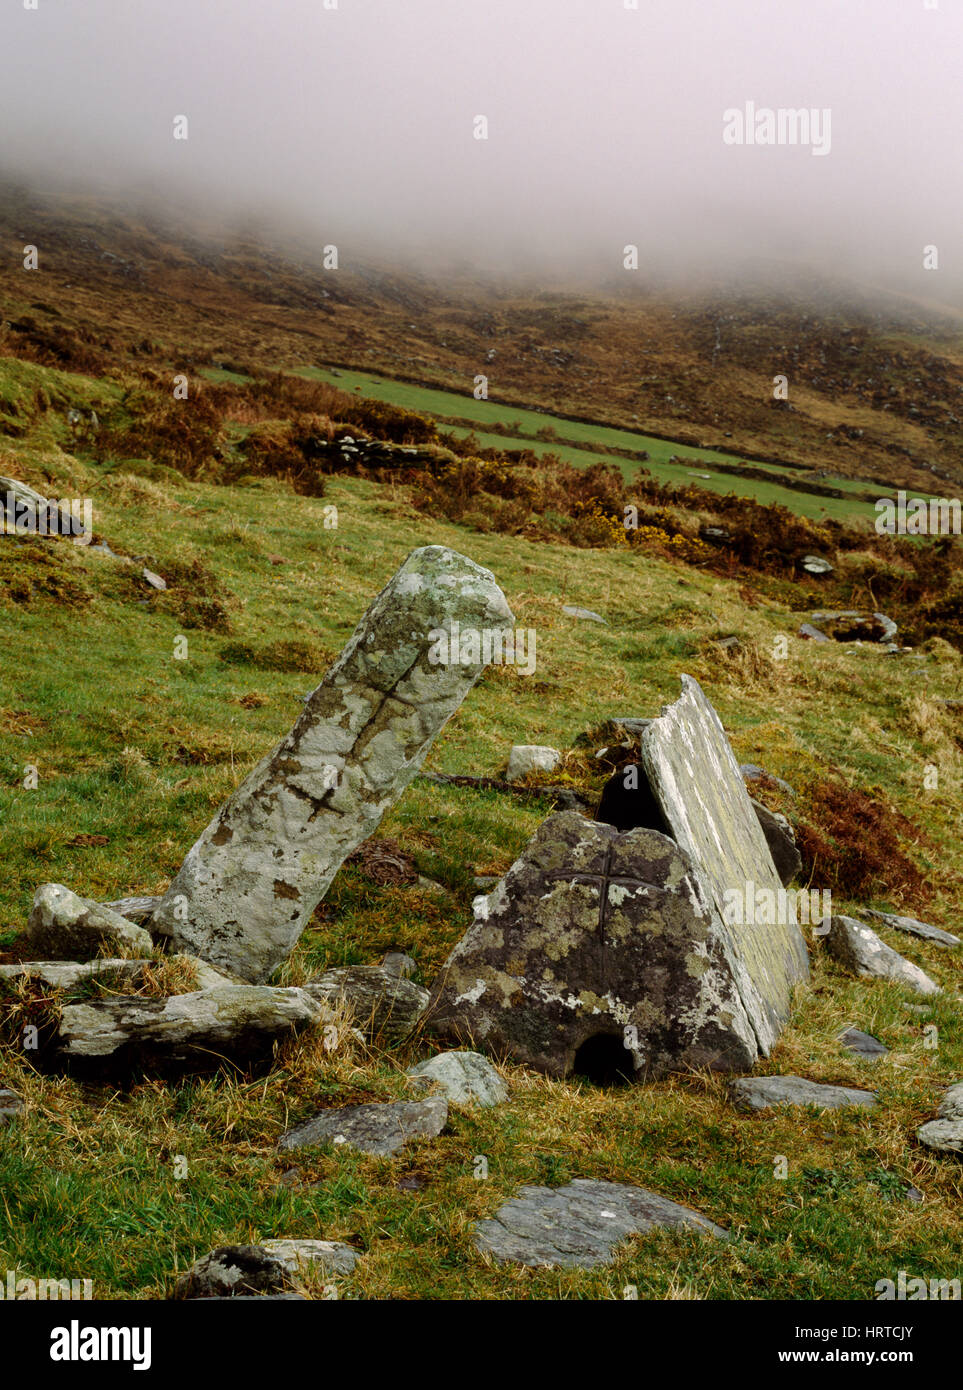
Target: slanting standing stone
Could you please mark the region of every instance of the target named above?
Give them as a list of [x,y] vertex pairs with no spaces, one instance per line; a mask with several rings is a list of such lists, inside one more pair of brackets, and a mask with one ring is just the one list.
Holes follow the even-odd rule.
[[640,1187],[578,1178],[563,1188],[554,1189],[538,1186],[523,1187],[516,1196],[501,1207],[492,1219],[478,1222],[473,1243],[480,1252],[492,1255],[499,1262],[513,1262],[529,1266],[552,1266],[590,1268],[613,1263],[615,1246],[626,1238],[658,1228],[690,1227],[717,1238],[726,1238],[726,1231],[696,1212]]
[[777,1106],[793,1106],[812,1105],[824,1109],[854,1107],[871,1108],[876,1105],[875,1093],[859,1089],[823,1084],[793,1075],[780,1075],[750,1078],[740,1078],[729,1083],[730,1097],[735,1108],[744,1111],[758,1111]]
[[280,1139],[279,1147],[284,1151],[319,1144],[345,1145],[367,1154],[389,1156],[417,1137],[437,1137],[447,1124],[448,1106],[444,1097],[431,1096],[421,1101],[367,1104],[324,1111],[316,1117],[289,1131]]
[[88,961],[102,950],[137,956],[149,956],[154,948],[151,937],[145,930],[112,911],[89,899],[81,898],[63,885],[48,883],[37,889],[22,944],[40,959],[51,961],[62,960]]
[[683,695],[663,711],[641,736],[642,758],[651,787],[678,848],[689,855],[721,923],[731,965],[739,983],[739,993],[757,1038],[760,1053],[767,1055],[788,1018],[793,987],[809,979],[808,955],[802,933],[794,920],[780,925],[726,923],[727,894],[745,892],[750,885],[779,894],[782,884],[720,719],[695,679],[682,675]]
[[935,1151],[963,1155],[963,1083],[958,1083],[948,1088],[937,1111],[938,1119],[923,1124],[917,1132],[917,1139],[927,1147]]
[[889,947],[867,926],[843,915],[832,916],[829,930],[824,939],[826,947],[830,954],[852,973],[865,978],[880,978],[906,986],[923,995],[940,994],[940,987],[917,966]]
[[303,985],[304,991],[324,1004],[342,1000],[347,1004],[354,1022],[368,1039],[395,1042],[408,1037],[417,1026],[428,1005],[429,995],[427,990],[406,978],[391,973],[382,966],[353,966],[335,968]]
[[587,1053],[609,1053],[630,1074],[655,1077],[678,1066],[747,1070],[757,1057],[756,1038],[741,1002],[736,976],[727,959],[720,927],[699,887],[691,860],[665,835],[643,827],[624,834],[567,810],[547,818],[526,850],[490,896],[474,899],[475,922],[451,954],[434,984],[425,1027],[436,1036],[493,1051],[560,1078],[587,1064]]
[[129,896],[103,903],[102,906],[115,912],[130,921],[142,925],[148,923],[156,907],[162,899],[157,896]]
[[888,913],[868,908],[861,908],[861,912],[886,926],[935,943],[946,948],[953,948],[960,945],[960,938],[942,929],[907,916]]
[[243,1061],[269,1056],[273,1043],[321,1020],[322,1007],[301,989],[245,985],[225,986],[163,998],[124,998],[64,1006],[57,1039],[63,1060],[81,1070],[109,1069],[188,1063],[197,1068],[216,1067],[224,1056]]
[[439,1054],[410,1068],[407,1074],[412,1080],[413,1085],[427,1087],[433,1084],[439,1086],[450,1104],[459,1107],[477,1106],[487,1108],[504,1103],[509,1097],[508,1088],[487,1059],[479,1054],[466,1051],[452,1051]]
[[[374,831],[383,815],[417,773],[434,739],[484,671],[484,634],[512,627],[514,619],[491,573],[443,546],[428,546],[413,552],[367,611],[341,655],[312,694],[292,731],[248,776],[197,841],[154,914],[151,929],[171,936],[176,946],[252,981],[264,980],[290,952],[347,854]],[[446,636],[457,623],[461,637],[457,652],[449,652]]]

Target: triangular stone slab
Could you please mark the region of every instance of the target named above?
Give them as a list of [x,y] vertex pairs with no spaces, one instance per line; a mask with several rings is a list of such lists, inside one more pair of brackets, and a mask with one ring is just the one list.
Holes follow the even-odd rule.
[[683,694],[642,732],[641,757],[653,792],[672,835],[681,850],[687,853],[718,917],[717,926],[739,985],[742,1001],[755,1030],[760,1051],[766,1056],[788,1019],[793,987],[809,978],[808,956],[802,933],[794,920],[781,924],[731,924],[726,921],[727,893],[745,894],[748,884],[779,896],[782,884],[721,721],[696,680],[682,675]]

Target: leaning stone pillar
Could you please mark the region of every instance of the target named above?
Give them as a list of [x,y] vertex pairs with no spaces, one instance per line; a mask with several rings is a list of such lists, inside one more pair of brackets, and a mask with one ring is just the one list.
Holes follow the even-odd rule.
[[[415,550],[368,609],[342,653],[315,689],[290,734],[252,770],[194,845],[149,923],[153,933],[170,937],[173,945],[251,982],[261,982],[287,957],[346,856],[375,830],[382,817],[418,771],[432,743],[483,672],[481,638],[465,646],[466,632],[503,631],[515,621],[491,572],[441,545]],[[438,631],[451,631],[454,623],[462,638],[458,652],[447,652]]]

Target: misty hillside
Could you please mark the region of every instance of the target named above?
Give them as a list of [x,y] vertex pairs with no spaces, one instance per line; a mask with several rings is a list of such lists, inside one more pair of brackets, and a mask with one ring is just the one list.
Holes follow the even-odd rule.
[[[935,479],[963,479],[963,331],[954,315],[883,293],[855,292],[823,278],[773,279],[769,290],[732,288],[683,294],[645,287],[645,273],[612,275],[606,288],[538,290],[477,277],[436,282],[423,272],[344,262],[324,271],[317,246],[301,256],[250,235],[176,230],[162,210],[137,216],[108,201],[36,193],[8,180],[0,197],[0,235],[5,252],[0,273],[6,351],[65,369],[228,367],[240,372],[316,365],[349,366],[472,396],[476,375],[486,374],[490,398],[638,431],[703,448],[737,449],[745,456],[903,487],[934,490]],[[39,272],[23,272],[23,246],[39,248]],[[774,399],[774,376],[788,377],[788,399]]]

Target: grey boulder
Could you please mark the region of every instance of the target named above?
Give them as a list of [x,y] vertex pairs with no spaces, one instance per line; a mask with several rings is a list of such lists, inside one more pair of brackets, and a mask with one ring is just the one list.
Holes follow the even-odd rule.
[[872,1035],[851,1026],[842,1031],[839,1037],[846,1051],[868,1059],[877,1059],[887,1054],[888,1050],[885,1045]]
[[465,1051],[451,1051],[439,1054],[410,1068],[407,1074],[416,1086],[438,1085],[451,1105],[459,1107],[478,1106],[486,1109],[503,1103],[509,1098],[508,1089],[488,1059],[475,1052]]
[[88,961],[102,950],[136,956],[149,956],[154,948],[151,937],[145,930],[113,911],[91,900],[79,896],[63,885],[48,883],[37,889],[23,942],[38,959]]
[[302,1267],[318,1264],[326,1274],[351,1274],[359,1253],[343,1243],[318,1240],[271,1240],[261,1244],[218,1247],[199,1260],[177,1281],[174,1297],[180,1299],[203,1299],[278,1295],[288,1289],[292,1278]]
[[334,1003],[342,999],[347,1006],[355,1023],[369,1040],[400,1042],[414,1031],[427,1007],[429,996],[428,991],[405,977],[378,966],[349,966],[332,969],[306,983],[303,988],[313,998],[322,1003]]
[[730,1098],[736,1109],[747,1112],[763,1110],[776,1106],[792,1106],[813,1105],[825,1110],[852,1107],[873,1108],[876,1104],[875,1094],[861,1089],[822,1084],[793,1075],[780,1075],[750,1078],[740,1078],[729,1083]]
[[940,993],[940,988],[917,966],[886,945],[873,930],[848,916],[832,916],[829,931],[823,939],[830,955],[853,974],[865,978],[878,978],[908,987],[923,995],[934,995]]
[[698,1213],[640,1187],[578,1178],[563,1188],[554,1189],[540,1186],[524,1187],[497,1211],[493,1219],[478,1222],[473,1241],[480,1253],[492,1255],[498,1262],[512,1262],[528,1266],[557,1266],[573,1268],[590,1268],[613,1263],[615,1246],[626,1238],[658,1228],[687,1227],[721,1239],[728,1233]]
[[284,1151],[320,1144],[345,1145],[366,1154],[389,1157],[417,1137],[436,1137],[444,1129],[448,1115],[447,1101],[443,1097],[431,1096],[421,1101],[355,1105],[327,1111],[287,1132],[278,1145]]
[[160,998],[132,997],[68,1005],[62,1011],[57,1041],[62,1058],[79,1069],[87,1069],[191,1063],[196,1068],[216,1067],[224,1057],[243,1061],[269,1057],[273,1044],[321,1020],[322,1007],[302,989],[244,985],[225,986]]
[[917,1132],[917,1138],[925,1146],[937,1152],[963,1155],[963,1083],[956,1083],[947,1090],[937,1111],[937,1119],[923,1124]]

